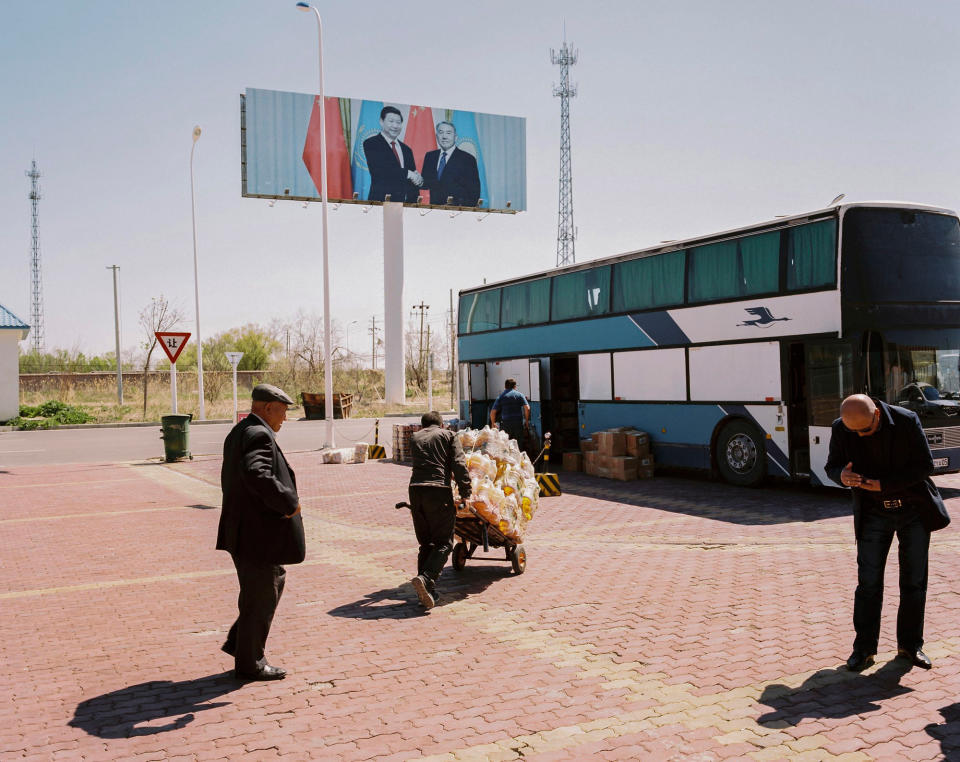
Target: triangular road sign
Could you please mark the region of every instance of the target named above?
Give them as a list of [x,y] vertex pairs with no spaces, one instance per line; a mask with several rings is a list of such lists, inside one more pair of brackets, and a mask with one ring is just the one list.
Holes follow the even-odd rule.
[[185,346],[191,334],[183,332],[155,332],[155,336],[170,360],[171,364],[175,364],[181,352]]

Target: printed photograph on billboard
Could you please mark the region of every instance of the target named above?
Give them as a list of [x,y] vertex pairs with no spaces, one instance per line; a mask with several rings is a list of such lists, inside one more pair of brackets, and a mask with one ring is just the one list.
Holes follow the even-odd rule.
[[526,210],[525,118],[436,107],[325,96],[322,109],[317,95],[249,88],[241,98],[242,196],[262,198],[280,198],[315,201],[321,198],[320,120],[325,125],[328,195],[331,202],[377,203],[388,200],[413,205],[443,206],[482,211],[516,212]]

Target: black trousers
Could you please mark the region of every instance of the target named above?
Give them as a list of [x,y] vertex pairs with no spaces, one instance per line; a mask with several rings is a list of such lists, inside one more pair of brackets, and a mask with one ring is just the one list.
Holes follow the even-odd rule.
[[432,592],[453,547],[454,531],[456,512],[451,487],[429,486],[409,486],[409,498],[414,529],[419,545],[417,568],[418,574],[427,578],[427,588]]
[[501,420],[501,430],[505,431],[511,439],[515,439],[522,450],[523,444],[524,421],[521,417],[520,419]]
[[857,549],[858,575],[853,618],[856,635],[854,648],[869,653],[876,653],[880,630],[885,564],[894,534],[898,539],[900,597],[897,620],[897,647],[912,650],[919,649],[923,644],[924,615],[928,576],[928,554],[930,533],[921,522],[919,509],[909,506],[892,511],[863,505]]
[[254,673],[265,665],[264,649],[274,615],[285,585],[285,568],[281,566],[232,556],[237,573],[240,587],[238,602],[239,613],[227,636],[226,647],[235,654],[235,670],[244,673]]

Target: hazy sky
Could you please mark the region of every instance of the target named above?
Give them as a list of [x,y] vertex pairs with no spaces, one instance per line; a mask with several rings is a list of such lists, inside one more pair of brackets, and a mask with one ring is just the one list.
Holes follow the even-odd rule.
[[[428,302],[435,331],[444,322],[450,291],[549,268],[555,265],[559,159],[559,100],[551,95],[560,73],[548,56],[565,33],[581,54],[572,76],[580,91],[571,106],[577,262],[823,206],[842,191],[849,200],[906,200],[960,208],[960,98],[955,82],[960,63],[960,3],[875,0],[538,2],[325,2],[317,4],[324,20],[326,94],[450,107],[527,117],[528,211],[514,216],[405,212],[405,303]],[[99,353],[114,349],[111,264],[121,265],[124,349],[140,343],[137,313],[160,292],[182,305],[193,331],[193,286],[189,162],[193,125],[203,128],[195,159],[199,229],[201,326],[204,337],[233,326],[322,309],[320,206],[241,198],[238,96],[249,87],[314,93],[317,79],[316,22],[289,0],[246,0],[148,3],[107,0],[1,1],[0,85],[4,101],[0,134],[0,302],[30,322],[30,210],[26,170],[35,157],[43,173],[40,221],[47,345]],[[369,317],[383,313],[381,210],[345,205],[330,215],[332,315],[350,330],[352,349],[369,346]]]

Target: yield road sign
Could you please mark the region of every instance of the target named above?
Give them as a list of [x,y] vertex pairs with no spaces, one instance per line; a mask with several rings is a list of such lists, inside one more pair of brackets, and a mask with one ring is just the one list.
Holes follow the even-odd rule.
[[175,364],[181,352],[185,346],[191,334],[184,332],[155,332],[155,336],[172,364]]
[[243,352],[224,352],[227,358],[231,365],[235,367],[238,365],[244,354]]

